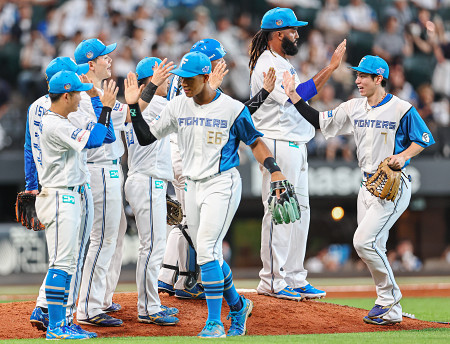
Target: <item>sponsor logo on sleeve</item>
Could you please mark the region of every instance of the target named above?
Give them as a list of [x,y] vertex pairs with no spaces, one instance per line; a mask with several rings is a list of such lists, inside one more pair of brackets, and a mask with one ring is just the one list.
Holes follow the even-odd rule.
[[328,118],[329,118],[333,117],[332,109],[331,111],[330,109],[327,113]]
[[72,139],[76,140],[78,135],[82,130],[83,129],[78,129],[74,130],[74,131],[71,136]]
[[425,143],[429,143],[430,142],[430,138],[428,133],[424,132],[422,136],[422,139]]

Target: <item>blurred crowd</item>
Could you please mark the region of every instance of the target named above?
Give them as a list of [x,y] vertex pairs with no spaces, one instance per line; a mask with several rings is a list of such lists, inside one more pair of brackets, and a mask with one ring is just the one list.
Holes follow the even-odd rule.
[[[83,39],[97,37],[107,44],[117,42],[119,47],[113,56],[113,73],[120,85],[130,70],[134,72],[137,62],[146,56],[166,57],[177,63],[196,41],[210,37],[218,39],[227,50],[226,61],[230,71],[223,84],[224,91],[237,99],[246,100],[249,96],[248,48],[252,37],[258,30],[262,15],[269,8],[276,6],[293,8],[299,19],[311,23],[299,31],[302,44],[299,54],[291,59],[302,80],[307,80],[327,64],[336,46],[346,37],[348,53],[341,67],[333,75],[329,83],[312,102],[318,110],[327,110],[352,97],[358,96],[353,73],[346,67],[356,64],[366,53],[382,56],[391,65],[387,91],[413,103],[439,142],[423,154],[450,156],[449,106],[450,88],[450,0],[276,0],[249,1],[255,10],[250,13],[243,10],[248,1],[201,0],[0,0],[0,128],[0,150],[19,140],[18,148],[22,143],[23,127],[18,127],[17,122],[25,123],[26,105],[47,92],[43,71],[55,56],[73,56],[75,48]],[[309,145],[309,154],[330,160],[340,158],[350,161],[355,159],[355,146],[351,138],[339,137],[327,142],[319,132]]]

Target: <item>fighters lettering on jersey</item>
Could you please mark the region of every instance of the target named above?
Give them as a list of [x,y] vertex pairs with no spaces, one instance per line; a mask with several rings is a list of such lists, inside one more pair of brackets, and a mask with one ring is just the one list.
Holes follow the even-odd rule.
[[228,122],[227,120],[219,119],[208,118],[194,117],[182,117],[178,118],[178,123],[180,127],[183,126],[189,126],[193,125],[197,126],[214,127],[226,129],[228,126]]
[[354,126],[356,127],[367,128],[379,128],[384,129],[395,130],[396,128],[396,123],[395,121],[391,121],[371,120],[356,120],[355,118],[354,122]]

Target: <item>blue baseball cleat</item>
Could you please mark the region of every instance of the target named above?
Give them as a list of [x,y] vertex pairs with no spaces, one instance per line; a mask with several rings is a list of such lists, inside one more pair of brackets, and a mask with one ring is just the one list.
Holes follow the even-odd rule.
[[76,339],[87,339],[90,337],[86,334],[79,333],[73,330],[68,326],[64,325],[65,324],[65,320],[61,320],[63,321],[58,322],[55,327],[48,327],[47,330],[46,338],[47,340]]
[[117,303],[112,302],[111,306],[110,306],[104,310],[102,311],[105,313],[113,312],[117,312],[117,311],[121,310],[121,305]]
[[192,299],[201,300],[206,299],[205,292],[204,294],[204,289],[198,284],[197,284],[191,289],[175,290],[175,295],[177,298],[188,299]]
[[386,315],[391,311],[392,307],[396,305],[399,302],[395,302],[395,303],[385,306],[383,306],[375,304],[375,306],[369,311],[368,316],[370,318],[381,318]]
[[302,295],[288,286],[286,286],[286,287],[278,292],[274,293],[270,292],[263,292],[258,290],[258,294],[276,297],[277,298],[291,300],[297,301],[301,301],[303,297]]
[[179,313],[179,310],[177,308],[173,307],[169,307],[162,305],[160,306],[162,310],[163,311],[167,313],[167,315],[171,316],[175,315]]
[[165,326],[174,325],[178,323],[179,319],[173,316],[169,315],[164,311],[163,311],[150,315],[143,316],[139,315],[138,316],[138,321],[144,323],[148,323],[160,325]]
[[87,330],[82,329],[79,325],[72,323],[73,324],[69,326],[72,330],[72,331],[87,335],[90,338],[95,338],[97,337],[97,333],[93,332],[85,331]]
[[323,298],[326,296],[326,292],[322,290],[320,290],[314,287],[310,284],[306,285],[306,286],[298,288],[296,288],[292,289],[302,295],[303,298],[308,299],[318,299]]
[[197,337],[202,338],[225,338],[226,336],[223,324],[213,321],[207,321],[205,326],[202,330],[197,336]]
[[158,292],[162,293],[166,293],[172,296],[173,295],[175,294],[175,291],[172,285],[166,283],[161,281],[158,281]]
[[49,317],[48,313],[44,313],[44,312],[41,307],[35,307],[30,317],[30,321],[33,327],[35,327],[39,330],[44,332],[47,331],[48,326],[49,322]]
[[123,322],[121,319],[118,319],[110,316],[105,313],[101,313],[97,315],[87,319],[78,319],[78,323],[82,324],[98,326],[103,327],[115,327],[122,326]]
[[243,295],[241,297],[243,304],[243,308],[239,311],[232,311],[228,314],[227,319],[231,318],[231,324],[230,328],[227,333],[227,336],[244,336],[247,332],[246,327],[246,323],[247,319],[251,316],[253,307],[253,301],[246,299]]
[[401,318],[399,319],[392,320],[388,319],[376,318],[373,319],[367,316],[366,315],[363,319],[364,322],[369,324],[376,325],[392,325],[398,323],[399,323],[403,320]]

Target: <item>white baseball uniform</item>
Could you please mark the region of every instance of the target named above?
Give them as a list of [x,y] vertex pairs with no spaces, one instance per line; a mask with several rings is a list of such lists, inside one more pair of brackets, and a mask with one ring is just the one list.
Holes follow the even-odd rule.
[[[129,124],[125,133],[128,149],[128,176],[125,185],[125,194],[135,216],[140,241],[136,273],[136,278],[138,294],[138,315],[145,316],[161,312],[161,303],[158,293],[158,277],[165,249],[167,227],[166,222],[167,211],[166,198],[167,182],[173,180],[173,174],[170,156],[170,142],[168,136],[147,146],[141,146],[134,134],[133,126]],[[160,119],[160,114],[168,102],[166,98],[159,96],[154,96],[142,115],[150,127]]]
[[[91,318],[103,312],[109,305],[105,303],[112,299],[112,295],[106,295],[107,285],[111,294],[115,289],[117,280],[111,282],[107,281],[112,278],[118,279],[118,272],[109,274],[110,264],[115,253],[121,255],[121,251],[116,253],[116,246],[121,247],[118,243],[122,239],[126,229],[126,222],[120,219],[125,217],[122,201],[122,195],[123,175],[120,163],[120,157],[124,154],[124,149],[120,134],[124,127],[127,111],[127,106],[117,101],[111,112],[111,120],[116,138],[114,142],[102,146],[88,151],[88,166],[91,177],[91,185],[94,204],[94,220],[90,238],[90,245],[86,256],[81,283],[80,296],[77,311],[77,319],[86,319]],[[70,121],[82,127],[84,123],[97,120],[89,100],[89,96],[83,91],[78,111],[69,115]],[[112,270],[120,272],[121,260]]]
[[263,140],[271,151],[278,164],[286,177],[295,187],[301,210],[301,220],[290,224],[281,224],[274,227],[267,202],[270,189],[271,174],[261,166],[262,176],[262,199],[264,206],[264,215],[262,223],[261,252],[261,258],[263,266],[259,274],[261,280],[257,288],[259,293],[276,293],[288,286],[295,288],[303,287],[308,284],[306,280],[307,272],[304,267],[304,261],[310,218],[308,183],[308,169],[306,144],[314,137],[315,131],[314,127],[301,116],[290,102],[282,87],[283,73],[288,71],[295,76],[296,86],[300,83],[297,73],[289,61],[272,51],[266,50],[259,58],[256,64],[251,77],[251,98],[262,89],[264,78],[263,74],[272,66],[276,71],[276,82],[275,87],[266,100],[252,116],[256,129],[264,134]]
[[255,129],[248,109],[241,103],[224,94],[217,92],[216,98],[210,103],[203,105],[199,105],[191,98],[181,95],[171,100],[161,113],[161,118],[150,129],[154,136],[159,139],[172,133],[177,133],[177,137],[183,164],[183,173],[187,179],[186,204],[186,211],[188,231],[197,252],[197,259],[199,266],[217,259],[221,265],[223,260],[222,251],[222,241],[225,236],[230,224],[239,204],[241,192],[241,182],[238,171],[234,168],[239,164],[238,148],[240,140],[249,145],[262,135]]
[[[69,323],[72,321],[74,312],[76,308],[76,302],[80,285],[81,275],[81,270],[83,265],[86,245],[88,241],[93,221],[93,204],[92,195],[89,183],[89,172],[86,165],[84,165],[87,180],[82,197],[81,229],[79,233],[77,246],[78,250],[75,273],[71,280],[70,291],[66,311],[67,318]],[[50,97],[46,95],[41,97],[31,104],[28,111],[28,132],[30,139],[30,145],[32,149],[33,157],[37,171],[42,175],[42,154],[40,146],[40,126],[43,114],[50,108],[51,104]],[[40,288],[36,304],[39,307],[47,308],[47,302],[45,292],[45,286],[46,276]],[[83,159],[86,163],[87,157],[87,150],[83,150],[81,154],[83,155]],[[95,122],[89,124],[84,129],[90,130],[95,124]]]
[[[351,99],[332,110],[319,113],[319,121],[322,132],[326,138],[353,133],[357,148],[357,156],[359,165],[363,174],[363,182],[371,174],[375,172],[380,162],[390,155],[400,153],[409,147],[412,142],[416,143],[425,148],[435,142],[432,135],[420,116],[412,105],[388,93],[379,105],[373,107],[369,106],[366,98]],[[398,320],[402,318],[402,309],[399,303],[402,296],[385,253],[389,230],[408,206],[411,196],[411,182],[409,177],[403,177],[398,196],[392,201],[382,200],[370,194],[362,183],[358,194],[357,209],[358,226],[355,232],[353,242],[357,253],[367,265],[375,282],[378,297],[375,303],[382,306],[396,304],[392,309],[383,319]],[[406,171],[404,167],[403,172],[404,176]],[[408,160],[405,165],[409,164]]]

